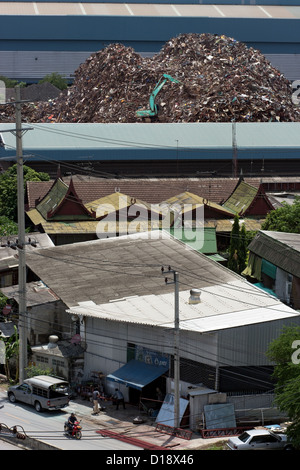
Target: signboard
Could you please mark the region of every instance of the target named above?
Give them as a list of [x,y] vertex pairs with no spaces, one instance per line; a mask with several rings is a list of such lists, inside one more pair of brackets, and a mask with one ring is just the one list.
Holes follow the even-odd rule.
[[135,353],[135,359],[139,361],[146,362],[144,363],[148,364],[170,368],[170,359],[168,354],[161,354],[155,351],[145,348],[141,346],[136,346]]

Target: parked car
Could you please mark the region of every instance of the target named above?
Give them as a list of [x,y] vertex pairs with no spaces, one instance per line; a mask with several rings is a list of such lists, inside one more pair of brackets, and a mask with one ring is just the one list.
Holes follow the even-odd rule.
[[67,381],[53,377],[40,375],[42,376],[36,376],[25,380],[22,384],[10,387],[7,392],[10,402],[14,403],[18,401],[32,405],[35,407],[36,411],[49,410],[55,410],[60,409],[68,405],[70,397],[68,393],[69,385]]
[[292,450],[293,448],[290,442],[288,442],[286,434],[266,429],[254,429],[245,431],[239,436],[230,438],[227,442],[227,445],[230,450]]

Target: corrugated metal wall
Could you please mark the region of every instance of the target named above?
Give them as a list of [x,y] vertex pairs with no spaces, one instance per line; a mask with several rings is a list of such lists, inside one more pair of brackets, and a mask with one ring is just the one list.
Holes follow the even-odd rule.
[[265,54],[266,58],[270,61],[272,65],[280,71],[287,79],[291,81],[300,80],[300,54]]
[[18,80],[22,80],[32,82],[38,81],[47,75],[56,72],[68,79],[72,79],[75,71],[79,66],[82,63],[90,56],[90,52],[82,51],[37,51],[33,50],[21,51],[23,50],[13,51],[5,50],[7,51],[0,51],[0,75],[12,78]]
[[[79,65],[85,61],[94,51],[54,51],[26,50],[12,51],[8,50],[4,51],[0,51],[0,75],[12,78],[13,79],[34,82],[38,81],[48,74],[56,72],[68,79],[72,80],[74,74]],[[279,70],[288,80],[293,81],[300,79],[300,54],[265,54],[266,58],[271,62],[273,66]],[[141,55],[151,57],[156,52],[146,52],[140,51]]]
[[[219,332],[218,353],[218,357],[220,361],[220,365],[245,366],[258,366],[271,365],[265,355],[267,348],[271,341],[279,336],[284,326],[295,325],[300,325],[300,317],[295,315],[295,318],[290,320],[280,320],[252,325],[248,325],[230,329]],[[248,311],[248,315],[252,314]]]

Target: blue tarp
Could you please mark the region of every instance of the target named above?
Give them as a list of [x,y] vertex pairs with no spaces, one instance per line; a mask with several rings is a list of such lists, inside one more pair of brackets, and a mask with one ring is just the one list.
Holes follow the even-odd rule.
[[264,286],[263,283],[255,283],[254,285],[259,288],[271,295],[275,297],[277,297],[277,296],[273,290]]
[[142,390],[142,388],[156,379],[169,370],[164,366],[157,366],[140,361],[132,360],[113,373],[107,375],[107,379],[113,381],[124,384],[129,387],[136,388],[134,389]]

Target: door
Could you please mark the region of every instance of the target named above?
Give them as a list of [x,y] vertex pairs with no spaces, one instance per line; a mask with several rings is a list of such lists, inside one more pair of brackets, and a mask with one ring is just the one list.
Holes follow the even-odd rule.
[[32,398],[32,391],[29,385],[25,383],[24,383],[17,388],[16,398],[24,403],[26,403],[31,404]]

